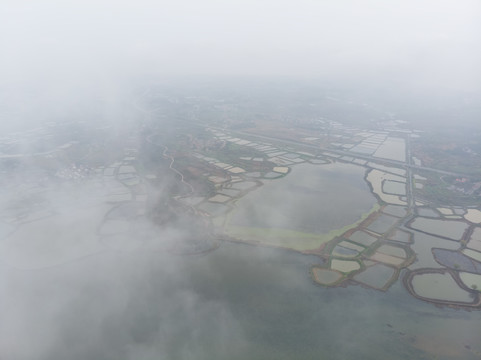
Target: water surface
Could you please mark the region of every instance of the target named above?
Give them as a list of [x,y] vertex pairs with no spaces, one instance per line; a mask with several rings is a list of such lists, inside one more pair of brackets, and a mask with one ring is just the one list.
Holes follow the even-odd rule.
[[[440,346],[449,346],[456,356],[442,356],[436,354],[437,359],[476,359],[475,351],[481,351],[481,312],[468,312],[436,307],[413,298],[398,282],[385,293],[356,286],[344,288],[327,288],[314,284],[308,271],[311,264],[319,263],[317,257],[303,255],[290,251],[239,244],[223,243],[219,249],[204,256],[176,257],[168,254],[139,252],[125,253],[109,252],[59,267],[32,272],[3,269],[3,275],[14,281],[15,287],[0,282],[1,298],[5,310],[2,322],[13,326],[0,325],[1,339],[21,338],[30,344],[24,351],[26,355],[17,359],[63,360],[68,359],[166,359],[220,359],[289,359],[376,360],[432,359]],[[4,342],[3,351],[7,356],[9,347]],[[7,287],[10,301],[6,302]]]
[[368,185],[363,178],[365,170],[361,167],[348,164],[335,163],[324,165],[301,164],[293,167],[291,173],[282,179],[267,181],[265,185],[241,198],[236,204],[236,208],[230,219],[230,224],[236,226],[263,228],[289,229],[309,233],[321,234],[340,228],[358,221],[363,213],[369,211],[376,202],[375,197],[370,193]]

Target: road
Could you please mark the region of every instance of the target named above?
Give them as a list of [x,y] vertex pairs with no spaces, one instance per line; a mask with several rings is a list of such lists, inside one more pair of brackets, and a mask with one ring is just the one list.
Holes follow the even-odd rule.
[[[443,175],[448,175],[460,177],[471,177],[467,174],[464,174],[447,171],[434,168],[415,165],[414,166],[409,159],[409,163],[390,159],[386,159],[344,150],[319,148],[319,146],[296,141],[261,135],[238,131],[230,131],[231,134],[237,134],[257,138],[268,141],[276,141],[297,146],[301,146],[325,153],[331,153],[344,156],[348,156],[365,160],[372,162],[394,167],[433,172]],[[407,158],[411,159],[410,146],[410,139],[407,145]],[[221,131],[226,131],[223,129],[217,128],[210,126],[208,127]]]
[[407,181],[406,186],[406,194],[408,205],[408,210],[411,214],[413,212],[415,205],[414,191],[413,184],[412,162],[411,147],[411,136],[408,134],[406,141],[406,159],[407,163],[406,168],[406,177]]

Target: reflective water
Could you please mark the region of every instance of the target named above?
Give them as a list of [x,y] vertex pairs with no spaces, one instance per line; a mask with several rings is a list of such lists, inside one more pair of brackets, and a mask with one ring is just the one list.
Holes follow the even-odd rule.
[[459,240],[465,231],[469,227],[466,223],[459,221],[449,221],[434,219],[418,217],[409,225],[413,228],[430,234],[442,236],[450,238],[455,240]]
[[441,273],[427,273],[413,276],[412,285],[415,293],[422,297],[441,300],[462,302],[469,303],[474,302],[470,294],[470,293],[460,288],[449,273],[439,274]]
[[293,167],[291,173],[282,179],[270,181],[263,186],[240,199],[236,205],[237,209],[233,213],[231,219],[231,225],[250,227],[289,229],[312,233],[325,233],[331,230],[344,227],[359,220],[362,214],[370,210],[376,201],[363,178],[365,170],[361,167],[347,164],[336,163],[324,165],[301,164]]
[[[326,288],[314,284],[309,275],[309,266],[317,261],[317,257],[301,255],[294,252],[237,244],[223,243],[219,249],[204,256],[176,257],[168,254],[139,252],[125,254],[109,252],[59,267],[32,272],[2,268],[2,275],[14,281],[15,287],[0,281],[0,294],[4,312],[0,329],[3,353],[7,358],[51,360],[64,359],[255,359],[357,359],[477,359],[481,348],[481,312],[468,312],[436,307],[413,298],[398,282],[385,293],[356,286],[344,288]],[[434,356],[441,346],[448,346],[454,356]],[[18,343],[29,344],[21,349],[22,356],[10,356]]]

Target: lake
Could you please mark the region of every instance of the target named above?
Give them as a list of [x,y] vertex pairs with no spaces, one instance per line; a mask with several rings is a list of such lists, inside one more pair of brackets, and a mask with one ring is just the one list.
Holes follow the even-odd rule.
[[[301,164],[293,167],[291,173],[282,179],[266,181],[264,185],[237,201],[236,208],[229,217],[226,229],[228,234],[234,226],[237,230],[236,234],[242,233],[238,228],[245,229],[247,234],[249,229],[265,229],[269,232],[281,236],[282,230],[300,233],[300,238],[304,234],[326,234],[332,231],[354,223],[360,220],[362,215],[370,211],[376,203],[376,198],[372,195],[364,178],[365,168],[358,166],[341,163],[334,163],[323,165]],[[260,232],[258,238],[262,237]]]
[[[48,270],[28,272],[9,269],[3,274],[14,281],[16,286],[0,285],[3,295],[8,287],[10,303],[2,297],[4,313],[0,330],[5,335],[0,338],[28,344],[23,350],[26,358],[55,360],[72,359],[210,359],[333,359],[383,359],[476,359],[481,349],[481,311],[469,312],[437,307],[414,298],[398,282],[386,292],[365,289],[358,285],[345,288],[326,288],[314,284],[308,272],[309,266],[317,262],[318,258],[280,249],[264,248],[241,244],[223,243],[219,249],[204,256],[178,257],[163,253],[141,252],[124,253],[108,252]],[[4,343],[2,352],[8,357],[8,345]],[[12,320],[16,319],[15,326],[7,326]],[[440,352],[451,356],[441,356]]]

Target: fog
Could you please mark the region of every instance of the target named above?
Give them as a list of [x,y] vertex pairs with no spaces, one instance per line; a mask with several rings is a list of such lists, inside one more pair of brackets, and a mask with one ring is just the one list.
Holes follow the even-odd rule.
[[349,0],[335,1],[250,1],[138,1],[134,3],[125,1],[46,1],[38,2],[5,0],[1,6],[2,84],[33,84],[54,87],[58,83],[82,88],[87,85],[104,86],[115,79],[142,75],[181,76],[195,75],[218,76],[288,76],[350,78],[379,81],[385,79],[432,87],[442,86],[459,89],[479,89],[481,52],[480,35],[481,4],[476,0],[450,1],[403,1],[385,2],[370,0],[360,2]]
[[134,3],[125,1],[4,1],[0,6],[0,47],[3,53],[0,60],[2,128],[10,128],[51,116],[66,117],[75,108],[85,110],[93,99],[102,99],[111,109],[118,105],[119,95],[132,89],[132,81],[176,81],[180,78],[197,79],[226,78],[232,84],[232,78],[287,78],[328,81],[360,89],[374,87],[379,93],[402,91],[401,95],[409,94],[416,99],[437,95],[438,103],[460,94],[478,102],[481,80],[481,20],[481,5],[477,0],[449,1],[424,0],[386,2],[370,0],[362,1],[265,1],[138,1]]
[[[180,124],[191,115],[198,124],[216,119],[209,106],[238,101],[243,109],[238,118],[283,112],[292,118],[301,110],[311,116],[338,111],[338,107],[309,108],[310,104],[333,93],[351,106],[370,102],[369,112],[360,106],[344,110],[345,121],[352,121],[353,114],[365,122],[381,112],[394,111],[404,120],[431,125],[433,121],[451,122],[451,114],[468,107],[463,122],[473,125],[478,120],[481,83],[481,4],[478,0],[330,1],[240,0],[117,1],[3,0],[0,5],[0,185],[0,359],[30,360],[35,359],[291,359],[301,352],[303,359],[406,358],[402,348],[409,340],[401,334],[406,327],[403,311],[419,312],[428,325],[436,325],[441,311],[412,300],[399,286],[388,294],[362,289],[326,289],[314,286],[309,276],[309,265],[323,263],[319,257],[217,241],[206,235],[203,221],[194,221],[188,206],[184,216],[168,199],[190,195],[187,184],[174,173],[163,140],[177,138]],[[461,336],[477,332],[467,317],[447,309],[440,331],[444,337],[453,335],[446,325],[452,316]],[[120,167],[133,164],[153,181]],[[399,330],[386,330],[386,322],[398,322]],[[354,311],[353,297],[362,311]],[[352,309],[347,316],[343,306]]]

